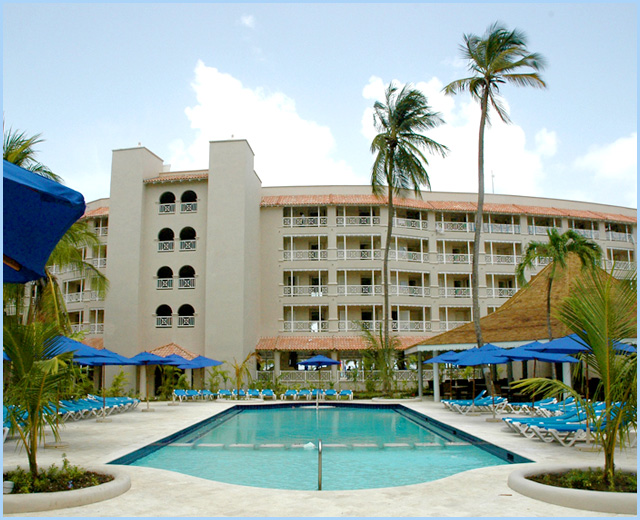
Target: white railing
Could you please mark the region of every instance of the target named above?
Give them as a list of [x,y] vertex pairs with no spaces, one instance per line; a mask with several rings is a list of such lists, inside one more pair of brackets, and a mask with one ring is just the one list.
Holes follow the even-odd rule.
[[86,332],[87,332],[91,329],[89,329],[89,324],[81,323],[77,323],[79,324],[71,324],[71,329],[73,333]]
[[367,226],[380,225],[380,216],[339,216],[335,218],[337,227],[354,226]]
[[[431,331],[431,321],[414,320],[394,320],[390,322],[390,330],[397,332],[420,332]],[[378,331],[382,329],[383,325],[383,320],[349,321],[343,320],[338,322],[338,327],[339,331],[361,331],[362,329],[372,331]]]
[[180,240],[179,245],[179,250],[182,251],[195,251],[196,249],[196,245],[197,241],[194,239],[192,240]]
[[382,321],[378,320],[351,321],[350,321],[342,320],[338,322],[338,331],[356,331],[367,330],[372,331],[377,330],[381,330],[382,326]]
[[450,254],[438,253],[437,255],[438,263],[459,264],[470,264],[472,260],[472,254]]
[[108,236],[108,227],[98,227],[94,228],[94,231],[97,236]]
[[156,327],[159,328],[168,328],[172,326],[172,317],[170,316],[157,316],[156,319]]
[[411,320],[404,321],[391,321],[391,330],[395,331],[406,332],[412,331],[415,332],[425,332],[431,330],[431,322],[427,321]]
[[101,301],[102,299],[99,295],[97,291],[93,291],[87,290],[82,293],[82,301]]
[[440,324],[440,330],[442,331],[446,331],[451,330],[467,323],[470,323],[471,320],[467,321],[441,321]]
[[319,217],[283,217],[283,227],[316,227],[327,226],[328,220],[326,216]]
[[552,258],[550,257],[541,257],[534,259],[534,260],[533,264],[537,266],[545,266],[552,262]]
[[159,241],[158,244],[158,251],[161,252],[165,252],[174,251],[174,241],[172,240],[170,241]]
[[549,230],[554,229],[558,229],[554,226],[535,226],[529,225],[528,228],[528,233],[531,235],[547,235]]
[[397,295],[404,296],[421,297],[430,295],[430,287],[412,286],[400,285],[396,286],[391,284],[390,289],[390,294],[395,296]]
[[397,217],[393,219],[393,223],[394,227],[407,229],[426,230],[428,229],[428,221],[422,220],[403,218],[397,218]]
[[444,297],[463,298],[467,298],[471,297],[471,288],[467,288],[465,287],[461,288],[457,287],[439,287],[439,295]]
[[382,294],[382,286],[378,285],[338,285],[338,295],[371,295],[375,294],[377,295]]
[[328,321],[315,321],[285,321],[283,324],[283,328],[285,332],[298,332],[302,331],[307,332],[324,332],[328,331]]
[[179,282],[178,287],[180,289],[194,289],[195,287],[195,278],[179,278]]
[[490,223],[492,224],[483,223],[483,232],[493,233],[514,234],[520,234],[520,225],[508,224]]
[[615,266],[616,270],[624,271],[628,271],[633,270],[636,266],[636,262],[624,261],[604,260],[604,267],[606,270],[610,270]]
[[326,260],[328,257],[328,252],[325,248],[324,250],[287,250],[283,251],[283,261],[293,261],[316,260],[321,259]]
[[587,238],[594,239],[599,239],[599,231],[597,230],[583,229],[571,228],[573,231],[582,236]]
[[[332,371],[328,369],[322,370],[280,370],[279,382],[286,384],[308,384],[333,381]],[[337,373],[339,382],[363,382],[370,379],[376,380],[380,379],[380,371],[360,370],[355,371],[349,370],[342,370]],[[417,381],[417,370],[393,370],[393,376],[396,381]],[[272,381],[275,374],[273,370],[256,371],[256,379],[260,381]],[[428,382],[433,380],[433,369],[423,369],[423,381]]]
[[522,259],[521,255],[495,255],[485,254],[485,264],[502,265],[515,265],[520,263]]
[[183,213],[193,213],[197,212],[197,202],[182,202],[180,205],[180,212]]
[[382,251],[377,249],[373,250],[369,249],[337,249],[337,256],[338,260],[371,260],[373,259],[377,260],[382,259]]
[[64,294],[64,299],[66,304],[72,303],[81,302],[83,298],[83,293],[81,292],[78,292],[74,293],[70,293]]
[[325,285],[306,285],[302,286],[284,286],[284,296],[295,296],[293,297],[302,296],[319,297],[328,295],[328,287]]
[[195,317],[193,316],[178,316],[178,327],[194,327],[195,325]]
[[171,278],[160,278],[158,279],[157,280],[157,289],[162,290],[168,289],[172,289],[173,287],[173,279]]
[[175,213],[176,205],[175,203],[169,203],[167,204],[159,204],[158,209],[159,207],[159,214],[171,214]]
[[103,334],[104,332],[104,324],[102,323],[91,323],[89,329],[89,333],[92,334]]
[[487,288],[487,296],[490,298],[510,298],[518,291],[514,288]]
[[606,239],[610,241],[615,241],[632,242],[633,238],[631,234],[627,233],[611,231],[606,231]]
[[424,254],[420,252],[397,250],[390,249],[389,254],[389,259],[392,260],[399,261],[420,262],[420,263],[428,261],[428,253]]
[[105,258],[96,258],[92,259],[92,265],[97,268],[106,268],[107,263],[107,259]]
[[473,232],[475,229],[475,223],[471,222],[448,222],[436,221],[436,231],[470,232]]

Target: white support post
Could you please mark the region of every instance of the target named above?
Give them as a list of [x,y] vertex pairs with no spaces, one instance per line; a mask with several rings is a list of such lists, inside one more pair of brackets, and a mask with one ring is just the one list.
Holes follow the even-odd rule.
[[[439,364],[434,362],[433,367],[433,380],[434,398],[434,402],[439,403],[440,401],[440,384]],[[434,351],[434,357],[440,353],[438,351]]]

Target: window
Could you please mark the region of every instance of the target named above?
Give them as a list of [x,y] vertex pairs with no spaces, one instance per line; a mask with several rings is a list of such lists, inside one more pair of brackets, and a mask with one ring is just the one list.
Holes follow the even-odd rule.
[[194,327],[195,323],[195,312],[193,307],[188,304],[184,304],[179,308],[178,313],[178,327]]
[[167,266],[164,266],[157,270],[157,289],[173,289],[173,272],[171,268]]
[[171,192],[164,192],[161,196],[159,200],[159,214],[171,214],[175,213],[175,202],[176,200],[175,195]]
[[197,211],[197,196],[195,192],[191,190],[188,190],[183,193],[181,197],[180,212],[183,213],[193,213]]
[[181,268],[179,272],[179,289],[195,289],[195,271],[192,266],[186,265]]
[[174,242],[175,236],[173,231],[169,228],[163,228],[158,235],[158,251],[162,252],[173,251],[174,249]]
[[191,227],[184,227],[180,232],[180,251],[196,251],[196,231]]
[[159,306],[156,310],[156,328],[168,328],[172,326],[172,310],[170,306],[164,304]]

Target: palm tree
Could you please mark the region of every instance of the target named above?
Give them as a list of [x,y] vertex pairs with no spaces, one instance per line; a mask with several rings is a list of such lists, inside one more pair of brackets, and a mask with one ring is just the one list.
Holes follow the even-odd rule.
[[[547,85],[536,72],[544,68],[545,63],[541,55],[527,52],[525,34],[518,30],[509,31],[496,21],[487,30],[483,38],[473,34],[464,34],[464,43],[461,47],[463,58],[468,61],[468,69],[472,72],[472,76],[456,80],[450,83],[443,89],[446,94],[454,95],[460,92],[469,92],[472,98],[479,102],[481,111],[478,144],[478,197],[475,221],[474,247],[472,259],[472,289],[473,317],[478,348],[484,344],[481,332],[479,298],[479,259],[481,231],[483,220],[484,188],[484,136],[485,126],[490,124],[489,109],[493,108],[503,122],[510,124],[510,120],[499,95],[500,84],[509,83],[518,86],[527,86],[543,88]],[[528,68],[529,72],[518,72]]]
[[516,273],[519,285],[526,285],[525,269],[534,267],[538,260],[548,259],[551,266],[548,278],[546,303],[547,307],[547,323],[548,339],[552,341],[553,337],[551,322],[551,294],[553,282],[559,270],[566,268],[568,254],[573,253],[579,257],[583,267],[593,267],[601,260],[602,251],[599,245],[570,229],[561,234],[556,228],[552,228],[547,231],[549,242],[534,241],[529,243],[520,262],[516,267]]
[[386,191],[388,196],[388,220],[383,265],[383,286],[384,294],[383,317],[384,344],[389,346],[389,320],[390,316],[388,260],[392,234],[394,211],[394,196],[400,196],[403,190],[413,189],[416,195],[420,196],[420,186],[424,185],[430,188],[429,176],[425,168],[429,163],[421,150],[425,150],[445,156],[449,149],[427,137],[420,132],[435,128],[444,122],[439,113],[432,111],[423,93],[406,85],[400,89],[392,83],[386,89],[384,102],[377,101],[374,105],[374,124],[378,133],[374,138],[371,145],[371,151],[376,154],[373,166],[371,180],[372,192],[379,197]]
[[261,361],[259,354],[254,351],[249,353],[243,361],[239,363],[234,357],[234,361],[230,365],[233,371],[235,378],[235,383],[238,396],[243,384],[244,376],[250,377],[249,361],[253,358],[256,358],[257,361]]
[[4,134],[3,149],[3,159],[11,163],[36,173],[57,182],[62,182],[61,178],[52,172],[45,166],[38,162],[35,158],[36,152],[34,146],[43,142],[40,134],[28,137],[22,132],[15,131],[10,128],[8,132]]
[[382,383],[382,390],[384,394],[391,395],[391,383],[393,379],[393,375],[394,365],[396,361],[396,353],[401,346],[400,340],[396,337],[392,337],[385,343],[383,334],[380,330],[376,333],[362,323],[359,323],[363,338],[368,346],[365,355],[378,372]]
[[48,425],[58,441],[57,406],[59,388],[69,376],[65,368],[69,366],[72,354],[68,353],[55,356],[54,338],[60,334],[57,324],[38,321],[26,324],[10,320],[3,324],[3,348],[13,363],[9,383],[5,391],[4,396],[12,428],[18,434],[27,454],[31,474],[34,479],[38,476],[37,454],[38,442],[44,439],[45,429]]
[[513,386],[549,396],[565,393],[572,395],[586,411],[589,423],[594,425],[595,435],[602,445],[604,454],[604,479],[614,491],[614,456],[617,441],[624,442],[629,431],[637,428],[637,353],[623,355],[616,352],[614,346],[618,341],[637,335],[637,287],[635,273],[630,280],[616,280],[613,276],[614,268],[609,274],[599,269],[592,269],[585,272],[576,282],[569,297],[564,300],[557,313],[559,319],[591,349],[585,353],[588,364],[601,377],[593,399],[604,399],[606,409],[600,415],[596,414],[591,402],[582,398],[575,390],[560,381],[543,378],[526,379]]

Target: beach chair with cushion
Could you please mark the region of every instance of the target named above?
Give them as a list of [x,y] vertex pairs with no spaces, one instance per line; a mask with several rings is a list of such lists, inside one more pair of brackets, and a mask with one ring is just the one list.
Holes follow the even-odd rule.
[[348,389],[343,389],[345,390],[341,390],[338,396],[339,399],[343,398],[343,397],[348,400],[353,400],[353,393],[352,391]]
[[202,398],[212,400],[215,396],[215,394],[209,390],[207,389],[202,389],[199,391]]
[[188,397],[186,393],[186,390],[180,389],[174,389],[172,393],[172,399],[175,403],[176,397],[180,403],[184,400],[188,399]]
[[270,389],[263,389],[261,392],[262,398],[265,399],[270,398],[274,400],[278,399],[277,398],[276,394]]
[[307,389],[303,389],[298,392],[298,399],[302,399],[303,398],[307,400],[309,400],[311,397],[311,391]]
[[338,397],[338,392],[334,389],[328,389],[324,391],[325,397],[327,399],[332,398],[337,399]]
[[311,391],[311,395],[312,399],[319,399],[323,398],[324,394],[322,389],[314,389]]
[[226,389],[219,389],[216,395],[217,399],[231,399],[233,395],[231,391]]
[[286,390],[284,394],[282,394],[281,399],[284,400],[288,399],[297,400],[298,398],[298,393],[296,390],[291,389],[287,390]]
[[486,390],[482,390],[474,399],[444,399],[440,402],[447,408],[454,411],[453,405],[456,404],[460,406],[466,406],[482,398],[486,394]]
[[255,389],[248,389],[247,392],[247,397],[250,398],[257,398],[257,399],[261,398],[261,395],[259,390]]
[[244,399],[247,397],[246,393],[243,388],[239,390],[237,389],[233,389],[232,394],[234,398],[239,399]]
[[202,396],[199,394],[201,393],[197,390],[192,389],[188,390],[185,390],[186,396],[188,398],[192,398],[190,399],[195,400]]

